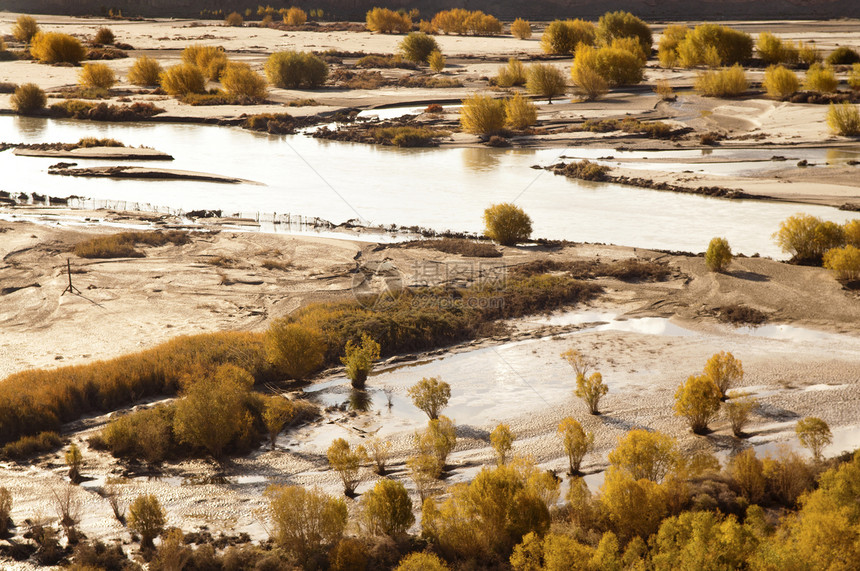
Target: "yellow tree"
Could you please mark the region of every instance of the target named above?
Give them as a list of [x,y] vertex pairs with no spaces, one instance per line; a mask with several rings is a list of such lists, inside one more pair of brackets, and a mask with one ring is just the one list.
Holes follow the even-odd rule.
[[327,457],[331,466],[340,476],[344,485],[344,491],[347,496],[352,496],[361,480],[361,467],[363,462],[367,461],[367,455],[365,449],[361,446],[352,448],[346,440],[342,438],[337,438],[331,445],[327,451]]
[[270,486],[264,493],[269,502],[268,510],[272,528],[272,535],[276,543],[301,562],[309,561],[312,556],[337,543],[342,536],[347,523],[348,513],[346,503],[341,499],[331,497],[317,489],[307,489],[300,486]]
[[723,351],[715,354],[707,361],[704,369],[704,373],[716,386],[720,392],[721,398],[725,398],[730,388],[743,380],[744,373],[741,361],[735,358],[732,353]]
[[708,375],[689,376],[687,381],[679,386],[675,395],[675,409],[676,415],[684,417],[687,421],[692,431],[697,434],[705,433],[708,429],[708,423],[719,414],[721,392]]
[[650,432],[639,428],[628,432],[623,438],[619,438],[618,446],[608,454],[608,458],[611,465],[629,473],[636,480],[644,478],[657,482],[662,481],[665,476],[677,466],[679,458],[676,442],[672,437],[658,431]]
[[498,465],[502,465],[506,463],[510,452],[512,448],[513,441],[515,440],[515,435],[507,424],[501,423],[491,432],[490,441],[496,455]]
[[586,433],[579,422],[571,417],[567,417],[561,421],[558,427],[558,433],[561,437],[564,448],[569,460],[569,472],[571,475],[578,474],[584,456],[593,448],[594,438],[594,434],[590,432]]
[[425,412],[431,420],[438,418],[440,411],[446,407],[451,395],[450,385],[436,377],[422,378],[419,382],[408,389],[408,393],[416,407]]
[[822,452],[824,448],[832,442],[832,434],[829,427],[826,422],[819,418],[810,416],[802,419],[796,424],[796,433],[801,444],[812,452],[813,456],[816,461],[820,461],[822,457]]

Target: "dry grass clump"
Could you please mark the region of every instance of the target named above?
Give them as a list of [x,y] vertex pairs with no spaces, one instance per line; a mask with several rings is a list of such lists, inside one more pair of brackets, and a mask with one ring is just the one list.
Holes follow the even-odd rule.
[[523,129],[537,123],[537,107],[531,102],[518,93],[504,102],[505,108],[505,124],[512,129]]
[[47,102],[47,97],[44,91],[38,85],[31,83],[26,83],[16,88],[11,98],[10,103],[13,109],[20,114],[25,115],[35,113],[44,109]]
[[401,147],[423,147],[436,146],[438,138],[450,135],[450,132],[423,127],[401,126],[394,127],[383,127],[372,130],[370,134],[373,139],[379,143],[386,145],[391,145]]
[[65,63],[76,64],[83,60],[86,54],[86,51],[80,41],[76,38],[67,34],[52,32],[39,32],[32,39],[30,50],[31,55],[36,59],[43,63]]
[[669,81],[664,79],[660,79],[655,82],[654,91],[660,98],[663,101],[674,101],[677,97]]
[[832,68],[828,66],[823,66],[819,64],[813,64],[808,70],[805,78],[803,84],[804,89],[821,93],[830,93],[835,92],[838,86],[838,80]]
[[847,79],[847,83],[852,90],[856,91],[860,90],[860,63],[856,63],[858,64],[853,64],[852,68],[849,72]]
[[846,46],[840,46],[830,53],[826,59],[826,63],[829,65],[851,65],[856,63],[860,63],[860,54],[855,50]]
[[187,63],[183,63],[169,67],[159,75],[159,81],[162,88],[166,93],[176,96],[185,96],[191,93],[202,93],[205,91],[206,79],[198,66]]
[[35,19],[31,16],[22,14],[17,19],[15,24],[12,29],[12,34],[15,39],[26,44],[30,42],[40,31],[39,27]]
[[408,14],[396,12],[387,8],[376,7],[366,12],[366,24],[368,29],[373,32],[386,33],[408,33],[412,28],[412,22],[411,18]]
[[109,138],[83,137],[74,145],[78,148],[105,147],[110,147],[121,148],[126,146],[125,144],[115,139]]
[[718,317],[721,321],[738,325],[747,324],[754,325],[758,325],[767,321],[767,315],[759,310],[740,304],[734,304],[717,308],[718,313]]
[[432,36],[419,32],[410,32],[398,45],[398,49],[405,59],[417,63],[427,63],[430,55],[434,52],[440,52],[438,44]]
[[485,242],[455,238],[443,238],[439,239],[409,242],[403,245],[403,247],[410,248],[419,248],[430,249],[450,254],[457,254],[467,257],[471,257],[492,258],[501,257],[502,253],[492,244]]
[[80,71],[78,75],[78,83],[83,88],[100,89],[105,90],[109,89],[115,85],[117,81],[116,76],[112,69],[105,64],[93,63],[85,63]]
[[462,83],[458,79],[447,77],[435,77],[423,75],[421,76],[409,76],[400,78],[397,82],[397,86],[406,87],[442,88],[462,87]]
[[837,104],[831,103],[827,115],[827,124],[834,133],[844,136],[856,136],[860,135],[860,113],[855,105],[848,102]]
[[265,71],[270,83],[278,87],[287,88],[313,88],[321,86],[328,76],[328,66],[322,59],[309,52],[283,51],[274,53],[268,58],[265,64]]
[[501,22],[496,18],[481,11],[471,11],[459,8],[438,12],[429,24],[440,33],[462,35],[492,36],[501,34],[502,30]]
[[730,68],[725,68],[721,70],[712,71],[708,71],[701,74],[696,78],[694,85],[695,90],[705,97],[735,97],[744,93],[748,87],[745,71],[740,65],[735,65]]
[[527,69],[525,86],[528,92],[534,95],[542,97],[547,97],[549,103],[552,103],[552,98],[564,95],[567,88],[563,72],[557,66],[550,64],[535,63],[530,65]]
[[419,69],[415,63],[404,60],[400,54],[394,54],[390,56],[372,54],[362,57],[356,62],[355,66],[359,68],[378,68],[385,69],[390,68]]
[[186,47],[182,52],[181,57],[184,64],[197,66],[207,78],[214,81],[219,80],[222,73],[227,66],[228,62],[226,55],[223,48],[219,47],[196,44]]
[[579,44],[592,45],[596,42],[597,30],[594,23],[579,19],[575,20],[555,20],[548,25],[541,37],[541,48],[546,54],[566,55],[573,54]]
[[130,105],[109,105],[103,102],[97,104],[78,100],[68,100],[50,105],[50,116],[57,117],[94,120],[99,121],[138,121],[146,119],[165,111],[151,103],[145,103],[137,102]]
[[475,94],[463,101],[460,113],[460,121],[462,129],[466,132],[485,136],[500,132],[505,124],[505,101],[486,95]]
[[107,45],[111,45],[115,43],[115,37],[113,33],[109,28],[105,27],[100,27],[96,32],[94,36],[93,42],[96,44]]
[[244,27],[244,17],[239,13],[234,11],[229,14],[225,17],[224,22],[225,26],[232,27]]
[[225,91],[230,95],[236,97],[246,98],[254,100],[264,100],[267,93],[267,83],[265,78],[256,72],[252,70],[248,64],[240,63],[229,63],[221,77],[221,83]]
[[532,35],[532,27],[530,22],[521,18],[516,18],[510,26],[511,34],[518,39],[529,39]]
[[282,12],[283,22],[289,26],[303,26],[307,21],[307,13],[299,7],[293,6]]
[[800,84],[796,74],[792,71],[780,65],[779,66],[771,65],[766,69],[763,82],[763,86],[769,96],[777,98],[785,98],[794,94],[798,89]]
[[74,249],[75,255],[87,258],[145,257],[144,253],[136,249],[135,245],[160,246],[168,244],[181,245],[187,243],[190,239],[187,232],[181,231],[171,231],[139,232],[129,231],[90,239],[76,245]]
[[159,84],[159,79],[162,72],[162,68],[158,61],[147,56],[143,56],[136,59],[129,70],[128,75],[128,80],[131,84],[141,86],[154,86]]
[[585,159],[581,161],[568,163],[563,170],[565,176],[582,180],[593,181],[606,181],[607,175],[611,169],[607,166],[597,164]]
[[511,57],[508,61],[507,65],[500,67],[497,75],[495,78],[495,84],[500,87],[504,87],[521,86],[525,84],[527,80],[525,66],[518,59]]
[[822,57],[820,51],[812,45],[802,42],[798,42],[797,46],[798,52],[798,61],[808,66],[822,61]]

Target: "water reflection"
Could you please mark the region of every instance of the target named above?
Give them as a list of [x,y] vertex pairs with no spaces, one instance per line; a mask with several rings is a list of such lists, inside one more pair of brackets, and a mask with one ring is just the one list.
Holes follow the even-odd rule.
[[849,161],[855,161],[860,160],[860,149],[854,148],[828,148],[826,151],[825,160],[828,165],[839,165],[847,163]]
[[461,159],[464,167],[472,171],[481,172],[486,172],[494,170],[499,166],[501,157],[506,152],[502,150],[482,148],[466,148],[462,150]]

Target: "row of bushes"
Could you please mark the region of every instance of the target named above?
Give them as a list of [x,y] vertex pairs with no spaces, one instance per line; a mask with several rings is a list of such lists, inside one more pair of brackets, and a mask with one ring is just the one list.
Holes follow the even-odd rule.
[[[779,229],[774,233],[773,237],[784,252],[792,256],[792,260],[796,263],[806,265],[820,265],[825,258],[828,251],[848,248],[855,249],[860,248],[860,219],[852,220],[842,225],[805,214],[797,214],[781,222]],[[834,267],[830,269],[839,270]]]
[[633,38],[644,56],[650,55],[653,41],[651,29],[645,22],[627,11],[608,12],[601,17],[596,25],[591,22],[579,19],[555,20],[547,26],[541,38],[541,47],[545,53],[559,55],[567,55],[574,54],[580,44],[587,46],[610,46],[614,41]]
[[498,135],[506,128],[523,129],[534,124],[537,119],[537,110],[535,105],[520,94],[516,94],[512,97],[503,99],[497,99],[487,95],[475,94],[463,101],[460,113],[460,121],[462,129],[466,132],[486,136]]

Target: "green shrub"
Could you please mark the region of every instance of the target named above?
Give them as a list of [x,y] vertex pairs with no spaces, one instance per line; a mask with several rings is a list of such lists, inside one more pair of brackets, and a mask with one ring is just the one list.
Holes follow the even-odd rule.
[[265,78],[256,72],[252,70],[248,64],[240,63],[229,63],[221,77],[221,83],[227,93],[236,97],[248,98],[254,100],[264,100],[267,93],[267,83]]
[[219,80],[228,63],[226,55],[223,48],[212,46],[207,46],[196,44],[185,48],[181,54],[182,62],[189,65],[194,65],[199,68],[206,77],[213,81]]
[[716,237],[710,241],[705,254],[705,262],[709,269],[714,272],[721,272],[725,270],[732,261],[732,253],[728,241],[724,238]]
[[649,55],[652,49],[653,39],[650,27],[643,21],[629,12],[617,11],[606,13],[600,17],[597,27],[597,37],[603,45],[608,46],[616,39],[636,37],[645,55]]
[[763,86],[769,96],[776,98],[785,98],[794,94],[798,89],[800,84],[796,74],[792,71],[782,66],[771,65],[766,69],[763,82]]
[[375,7],[366,13],[366,24],[368,29],[373,32],[386,33],[408,33],[412,28],[412,20],[408,14],[402,14],[386,8]]
[[532,35],[532,27],[530,22],[521,18],[517,18],[512,23],[510,27],[511,33],[513,36],[519,39],[529,39]]
[[282,16],[284,23],[290,26],[303,26],[307,21],[307,13],[299,7],[293,6],[285,10],[282,9]]
[[860,135],[860,113],[854,104],[847,102],[843,102],[838,104],[831,103],[827,115],[827,124],[834,133],[844,136],[856,136]]
[[105,64],[95,63],[85,63],[78,75],[79,84],[82,88],[103,89],[109,89],[115,85],[117,81],[116,77],[112,69]]
[[497,75],[495,79],[495,84],[500,87],[523,86],[526,82],[526,75],[525,66],[518,59],[511,57],[508,61],[507,65],[500,67]]
[[99,28],[94,36],[94,43],[98,44],[107,45],[111,45],[115,43],[115,37],[113,33],[109,28],[105,27]]
[[844,229],[839,225],[807,214],[796,214],[781,222],[778,230],[773,236],[777,244],[785,252],[793,256],[794,262],[806,264],[819,264],[824,253],[829,249],[843,246],[845,242],[845,236]]
[[17,19],[15,24],[12,29],[12,34],[15,39],[26,44],[31,42],[31,41],[40,31],[39,27],[35,19],[31,16],[22,14]]
[[839,280],[853,281],[860,280],[860,249],[852,245],[847,245],[841,248],[833,248],[824,253],[823,260],[823,267],[833,271]]
[[504,101],[487,95],[475,94],[463,101],[460,113],[460,123],[465,132],[481,135],[490,135],[503,129],[505,121],[505,110]]
[[159,81],[162,88],[166,93],[176,96],[183,96],[193,93],[202,93],[205,91],[206,79],[198,66],[192,64],[185,63],[172,66],[168,68],[160,74]]
[[325,81],[328,75],[328,66],[322,59],[309,52],[282,51],[273,54],[266,60],[265,71],[270,83],[278,87],[287,88],[315,88],[321,86]]
[[25,83],[16,88],[11,98],[10,103],[13,109],[18,113],[24,115],[32,114],[42,110],[45,106],[47,102],[47,97],[44,91],[38,85],[31,83]]
[[860,63],[860,54],[853,49],[846,46],[840,46],[830,53],[826,59],[826,63],[829,65],[851,65],[856,63]]
[[320,333],[304,326],[284,320],[276,320],[270,326],[265,335],[265,341],[267,357],[277,370],[291,379],[302,380],[320,370],[325,361],[326,346]]
[[548,98],[549,103],[551,103],[552,98],[564,95],[567,88],[563,72],[557,66],[550,64],[535,63],[530,65],[527,69],[525,86],[528,92],[537,96]]
[[439,47],[437,42],[432,36],[419,32],[410,32],[399,44],[398,48],[405,59],[418,63],[427,63],[430,54],[434,52],[439,52]]
[[224,24],[229,27],[244,27],[244,19],[242,15],[234,11],[229,14],[225,17]]
[[437,73],[441,72],[444,68],[446,63],[446,59],[440,51],[434,50],[428,57],[427,63],[432,70]]
[[159,84],[159,79],[162,72],[162,68],[158,61],[147,56],[143,56],[136,59],[129,70],[128,75],[128,81],[134,85],[143,86],[154,86]]
[[677,48],[679,64],[684,67],[693,67],[701,65],[707,65],[714,67],[721,65],[732,65],[742,63],[752,57],[753,41],[750,35],[725,26],[714,24],[702,24],[697,26],[680,41]]
[[783,63],[794,64],[799,60],[799,52],[798,48],[791,44],[782,40],[771,33],[767,32],[761,32],[757,42],[757,50],[763,61],[770,65],[774,65]]
[[708,97],[735,97],[741,95],[746,91],[748,84],[744,70],[739,64],[732,67],[720,70],[704,72],[697,77],[694,84],[695,90],[702,95]]
[[84,47],[78,39],[66,34],[51,32],[39,32],[32,39],[30,50],[33,57],[43,63],[67,63],[76,64],[83,60],[86,54]]
[[549,54],[566,55],[573,54],[579,44],[592,45],[596,42],[597,30],[592,22],[577,19],[575,20],[555,20],[547,26],[541,38],[541,46],[544,52]]
[[344,349],[345,355],[341,358],[341,362],[345,365],[345,371],[347,376],[350,380],[353,388],[359,389],[363,389],[367,378],[373,367],[373,362],[379,358],[380,354],[380,345],[371,337],[365,333],[362,333],[360,343],[356,343],[352,340],[348,341]]
[[838,80],[833,70],[828,66],[822,66],[819,64],[813,64],[808,70],[803,85],[804,89],[824,93],[831,93],[837,90],[838,84]]
[[532,231],[532,220],[522,209],[511,203],[499,203],[491,206],[484,211],[485,235],[503,246],[514,246],[518,243],[530,238]]
[[511,98],[505,100],[505,109],[506,125],[514,129],[523,129],[536,123],[537,119],[537,108],[533,103],[518,93]]

